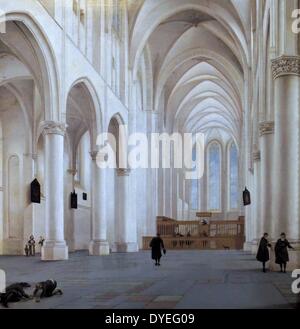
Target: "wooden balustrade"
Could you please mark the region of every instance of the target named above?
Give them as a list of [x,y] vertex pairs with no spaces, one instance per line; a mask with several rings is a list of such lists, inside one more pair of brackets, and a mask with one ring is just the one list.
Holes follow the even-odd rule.
[[[166,249],[173,250],[228,250],[226,249],[233,250],[242,250],[244,242],[244,238],[240,237],[234,238],[219,237],[211,238],[212,237],[204,238],[185,238],[183,237],[179,238],[163,237],[164,244]],[[143,250],[147,250],[150,249],[150,243],[153,237],[143,237]]]
[[[215,221],[211,220],[208,224],[204,225],[201,221],[179,221],[164,217],[157,217],[157,231],[163,239],[166,249],[183,250],[188,249],[193,250],[215,250],[230,249],[239,250],[243,248],[244,240],[244,218],[242,217],[235,221]],[[143,237],[143,249],[145,250],[149,249],[149,245],[151,241],[152,237]]]
[[157,232],[162,236],[168,237],[167,236],[173,237],[176,235],[180,235],[187,236],[188,234],[192,236],[207,236],[208,232],[208,226],[206,226],[202,225],[200,221],[164,221],[159,220],[157,223]]

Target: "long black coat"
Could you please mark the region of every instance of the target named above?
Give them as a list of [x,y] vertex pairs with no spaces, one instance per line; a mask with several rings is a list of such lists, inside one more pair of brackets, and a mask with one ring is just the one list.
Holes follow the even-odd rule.
[[281,264],[289,262],[289,259],[288,248],[292,249],[292,247],[288,241],[287,239],[283,240],[279,239],[276,244],[275,247],[276,264]]
[[153,238],[150,244],[150,246],[152,250],[152,258],[153,260],[160,259],[162,256],[161,250],[163,249],[164,251],[164,248],[165,250],[163,241],[160,237],[157,237]]
[[256,259],[261,262],[265,262],[269,261],[270,257],[269,256],[269,252],[268,247],[270,247],[271,246],[268,241],[268,240],[263,237],[260,242],[257,254]]

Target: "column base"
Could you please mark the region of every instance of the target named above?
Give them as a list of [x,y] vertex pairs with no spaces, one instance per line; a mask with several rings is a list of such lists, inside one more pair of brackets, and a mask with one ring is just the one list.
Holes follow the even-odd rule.
[[[289,248],[289,261],[287,264],[287,271],[293,271],[300,268],[300,244],[296,245],[292,244],[292,246],[296,249],[294,250],[290,250]],[[272,249],[270,252],[270,256],[269,269],[272,271],[280,271],[280,265],[275,262],[276,261],[275,256],[275,243],[272,243]]]
[[254,255],[256,255],[258,251],[258,247],[259,241],[257,240],[253,240],[251,243],[251,253]]
[[89,255],[94,256],[106,256],[110,254],[110,252],[109,243],[106,241],[100,241],[94,240],[90,242],[89,251]]
[[113,252],[122,253],[138,252],[139,250],[138,244],[136,243],[115,243],[113,247]]
[[69,252],[75,252],[76,251],[75,246],[75,241],[71,240],[73,241],[67,241],[68,248]]
[[24,244],[22,239],[5,239],[2,241],[3,247],[2,251],[4,255],[23,255],[24,253]]
[[48,241],[47,240],[41,250],[41,257],[42,261],[53,261],[68,260],[68,247],[65,242]]
[[252,244],[251,242],[245,242],[243,248],[243,250],[247,252],[251,252],[251,248]]

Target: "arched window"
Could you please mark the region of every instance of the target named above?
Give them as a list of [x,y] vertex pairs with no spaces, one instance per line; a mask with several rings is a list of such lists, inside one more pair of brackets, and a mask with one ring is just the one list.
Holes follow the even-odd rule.
[[121,69],[121,51],[122,29],[122,1],[118,0],[113,0],[112,5],[112,26],[111,24],[112,30],[111,36],[112,48],[112,57],[111,61],[112,61],[111,65],[112,69],[111,71],[112,75],[111,79],[112,79],[111,85],[114,92],[120,97],[120,85],[121,73],[120,75]]
[[230,188],[229,192],[229,196],[230,204],[229,202],[230,209],[237,209],[238,207],[238,151],[236,146],[234,142],[233,142],[230,147],[229,152],[229,188]]
[[143,91],[142,84],[140,79],[138,79],[138,81],[136,85],[136,99],[137,109],[138,111],[142,111],[143,109]]
[[121,13],[123,2],[124,1],[116,0],[112,0],[112,11],[113,9],[112,18],[112,27],[117,35],[120,37],[121,37],[122,17]]
[[118,95],[120,94],[120,41],[113,29],[112,31],[112,80],[112,88],[114,92]]
[[[193,179],[191,180],[190,181],[190,197],[191,207],[193,210],[197,210],[198,208],[198,181],[197,179]],[[192,159],[194,161],[196,161],[196,149],[195,147],[193,148]]]
[[214,142],[209,146],[208,151],[208,209],[211,211],[221,211],[221,149],[218,143]]
[[80,163],[81,165],[80,160],[80,152],[81,150],[79,146],[76,153],[76,173],[74,178],[77,183],[80,183],[80,174],[81,172]]

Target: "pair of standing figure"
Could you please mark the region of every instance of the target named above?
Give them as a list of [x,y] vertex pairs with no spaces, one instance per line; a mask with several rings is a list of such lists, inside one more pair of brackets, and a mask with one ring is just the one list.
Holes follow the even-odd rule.
[[25,253],[27,257],[30,256],[35,256],[35,245],[36,243],[33,235],[31,235],[28,242],[25,246]]
[[[286,238],[286,234],[285,233],[281,233],[280,238],[276,243],[275,248],[275,260],[276,264],[280,265],[280,272],[282,272],[286,273],[286,267],[289,260],[288,248],[290,249],[294,249]],[[269,249],[267,248],[271,248],[271,244],[269,243],[268,238],[269,237],[268,233],[265,233],[260,242],[257,254],[257,257],[256,257],[258,261],[262,262],[263,266],[263,272],[266,272],[266,264],[269,260],[270,259],[269,254]]]

